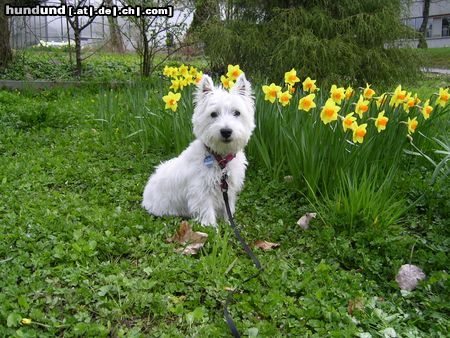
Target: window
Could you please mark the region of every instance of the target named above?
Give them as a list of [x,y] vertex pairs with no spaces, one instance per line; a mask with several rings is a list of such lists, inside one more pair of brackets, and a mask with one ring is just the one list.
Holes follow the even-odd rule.
[[449,33],[450,28],[450,24],[449,26],[450,21],[450,17],[446,17],[442,18],[442,37],[449,36],[450,36],[450,31]]

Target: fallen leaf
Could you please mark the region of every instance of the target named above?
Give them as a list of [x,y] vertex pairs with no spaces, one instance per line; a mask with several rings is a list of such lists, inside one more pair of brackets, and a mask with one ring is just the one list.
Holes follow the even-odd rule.
[[361,299],[356,299],[354,300],[349,300],[347,309],[350,316],[353,315],[354,310],[360,310],[360,311],[364,310],[364,305]]
[[180,252],[185,255],[194,255],[198,253],[200,249],[204,246],[204,243],[194,243],[196,244],[191,244],[183,248],[179,248],[174,251],[179,252]]
[[268,251],[266,250],[271,250],[280,246],[280,244],[278,243],[273,243],[266,241],[260,240],[258,240],[254,242],[253,246],[254,246],[263,250]]
[[183,245],[188,244],[187,246],[174,250],[177,252],[179,252],[185,255],[193,255],[197,254],[204,245],[208,237],[208,234],[201,232],[196,232],[192,231],[190,224],[186,221],[182,221],[179,228],[174,235],[166,240],[169,243],[178,243]]
[[301,217],[297,222],[297,223],[302,229],[307,230],[309,227],[309,223],[312,219],[316,217],[317,214],[315,213],[307,213]]
[[203,243],[208,239],[208,234],[201,232],[196,232],[192,231],[190,224],[186,221],[181,221],[180,227],[174,235],[166,240],[169,243],[175,242],[181,244],[192,243],[196,244],[197,243]]

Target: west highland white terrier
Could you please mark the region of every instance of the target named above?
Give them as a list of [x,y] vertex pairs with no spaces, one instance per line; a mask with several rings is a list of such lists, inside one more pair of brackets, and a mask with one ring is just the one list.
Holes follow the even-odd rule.
[[237,195],[243,187],[247,162],[243,149],[248,142],[255,126],[254,119],[254,101],[250,84],[242,73],[233,87],[229,92],[220,87],[215,87],[210,76],[204,75],[196,90],[194,101],[195,107],[192,119],[193,129],[196,139],[177,157],[160,164],[151,176],[144,190],[142,206],[151,214],[158,216],[169,215],[194,218],[203,225],[216,225],[219,217],[226,219],[227,215],[221,189],[221,179],[223,175],[227,175],[229,201],[231,213],[234,213]]

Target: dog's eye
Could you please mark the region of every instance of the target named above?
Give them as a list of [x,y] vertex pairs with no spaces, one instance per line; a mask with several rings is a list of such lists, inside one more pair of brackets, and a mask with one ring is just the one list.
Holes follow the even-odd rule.
[[215,118],[219,115],[215,112],[213,112],[209,115],[213,118]]
[[232,114],[237,117],[240,116],[240,112],[238,111],[236,111]]

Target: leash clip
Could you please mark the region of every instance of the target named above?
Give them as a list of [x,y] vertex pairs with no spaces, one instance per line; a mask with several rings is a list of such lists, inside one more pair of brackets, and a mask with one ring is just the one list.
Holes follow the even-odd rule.
[[228,184],[227,180],[228,176],[226,172],[225,171],[222,175],[220,182],[221,191],[223,192],[227,192],[228,190]]

